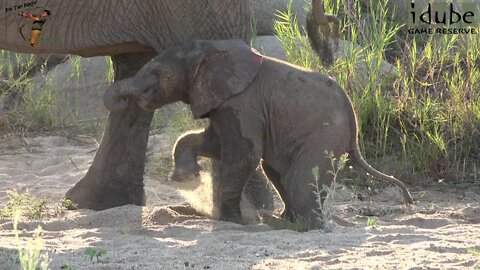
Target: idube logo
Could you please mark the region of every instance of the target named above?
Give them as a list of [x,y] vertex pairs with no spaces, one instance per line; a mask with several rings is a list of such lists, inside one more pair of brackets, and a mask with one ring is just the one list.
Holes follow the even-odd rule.
[[408,32],[411,34],[477,34],[480,16],[480,11],[477,3],[473,2],[465,2],[455,1],[455,4],[451,2],[447,2],[439,3],[432,0],[426,5],[422,7],[414,2],[411,3],[411,9],[408,23],[409,27]]

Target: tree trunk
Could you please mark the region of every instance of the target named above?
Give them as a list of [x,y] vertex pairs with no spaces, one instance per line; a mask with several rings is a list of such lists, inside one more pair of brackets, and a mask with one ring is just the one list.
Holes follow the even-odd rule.
[[[110,113],[106,129],[99,148],[88,172],[77,184],[66,193],[66,197],[72,200],[77,207],[99,210],[130,204],[145,205],[145,199],[143,179],[146,157],[146,150],[150,125],[154,112],[147,112],[138,107],[135,102],[131,102],[129,108],[124,111]],[[132,53],[112,57],[115,73],[115,80],[119,80],[133,76],[146,62],[156,55],[151,53]]]

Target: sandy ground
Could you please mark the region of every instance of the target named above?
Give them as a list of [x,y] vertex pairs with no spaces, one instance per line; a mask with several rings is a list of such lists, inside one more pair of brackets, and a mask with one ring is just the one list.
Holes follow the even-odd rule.
[[[179,186],[166,180],[146,176],[147,207],[127,206],[98,212],[86,210],[68,211],[55,217],[46,217],[39,221],[25,220],[19,224],[22,240],[28,239],[38,224],[43,227],[45,244],[51,260],[50,269],[58,269],[66,263],[76,269],[473,269],[480,265],[480,258],[468,253],[467,248],[480,249],[480,187],[472,185],[462,189],[435,187],[417,188],[413,190],[416,203],[408,207],[402,205],[401,196],[396,189],[388,188],[364,201],[354,200],[347,196],[339,196],[331,232],[326,233],[318,230],[302,233],[286,230],[274,230],[266,224],[241,225],[218,221],[195,215],[187,208],[177,206],[186,202],[179,192]],[[16,189],[20,192],[28,191],[35,196],[46,199],[49,209],[55,209],[61,201],[66,190],[83,176],[91,163],[97,145],[94,139],[83,137],[68,138],[60,137],[40,137],[31,139],[5,138],[0,144],[0,208],[7,203],[6,190]],[[17,269],[12,260],[12,250],[17,248],[10,219],[0,219],[0,269]],[[151,149],[160,155],[167,155],[170,151],[169,138],[157,136]],[[92,263],[84,254],[85,247],[107,250],[107,254],[101,263]],[[375,228],[367,227],[367,215],[374,215],[378,223]]]

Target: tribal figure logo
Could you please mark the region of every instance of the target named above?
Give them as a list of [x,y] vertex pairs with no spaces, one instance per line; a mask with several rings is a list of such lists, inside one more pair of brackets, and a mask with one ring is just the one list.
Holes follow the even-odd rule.
[[17,14],[25,18],[26,22],[19,26],[19,31],[25,41],[27,41],[23,33],[23,29],[28,23],[32,21],[30,35],[28,41],[31,47],[34,48],[38,47],[42,31],[42,28],[51,14],[51,11],[47,9],[43,9],[37,16],[28,12]]

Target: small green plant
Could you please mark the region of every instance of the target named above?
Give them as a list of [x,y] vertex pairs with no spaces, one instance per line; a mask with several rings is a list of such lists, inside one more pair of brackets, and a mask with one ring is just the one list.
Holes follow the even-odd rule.
[[[348,161],[348,153],[342,154],[338,160],[332,152],[325,151],[326,158],[330,159],[331,165],[332,170],[327,171],[327,173],[332,175],[333,177],[332,183],[328,186],[320,183],[320,176],[319,167],[317,166],[312,169],[312,173],[316,182],[313,185],[315,188],[314,194],[316,195],[319,208],[321,212],[323,227],[327,232],[329,229],[329,222],[333,214],[334,208],[334,199],[336,191],[338,187],[337,182],[340,171],[344,169],[347,161]],[[320,185],[322,187],[320,190]]]
[[275,230],[285,230],[285,229],[293,231],[301,232],[305,232],[309,230],[308,225],[308,224],[304,219],[300,218],[295,218],[294,222],[285,219],[266,215],[261,217],[261,222],[268,225],[274,229]]
[[107,68],[105,76],[105,80],[109,83],[110,83],[114,81],[114,71],[113,62],[110,57],[106,57],[105,59],[107,63],[108,68]]
[[[468,251],[467,252],[470,254],[472,254],[476,256],[480,257],[480,250],[475,248],[470,248],[466,250]],[[475,269],[480,270],[480,265],[477,265]]]
[[253,17],[252,16],[251,25],[251,30],[252,34],[251,43],[252,47],[255,47],[257,42],[258,32],[258,27],[257,29],[258,23],[258,22],[257,18]]
[[22,211],[18,209],[13,213],[14,223],[13,223],[15,238],[17,243],[18,249],[18,257],[20,264],[22,270],[37,270],[39,266],[43,270],[48,269],[49,261],[48,253],[41,254],[44,247],[42,236],[42,229],[39,225],[33,233],[32,239],[28,240],[25,247],[21,247],[21,241],[19,235],[20,232],[18,228],[18,224],[19,220],[22,215]]
[[372,228],[376,228],[378,224],[378,222],[376,218],[374,217],[368,217],[367,222],[367,227]]
[[416,200],[421,200],[422,199],[426,196],[427,192],[425,191],[423,191],[419,193],[419,198]]
[[467,248],[467,252],[470,254],[477,255],[475,256],[480,256],[480,250],[478,249],[473,248],[469,248],[468,250]]
[[16,190],[11,190],[6,192],[9,199],[6,206],[2,209],[0,209],[0,217],[4,217],[6,218],[13,217],[15,212],[18,210],[25,216],[31,219],[37,219],[41,218],[42,212],[45,207],[45,200],[40,200],[33,196],[28,193],[28,192],[21,194]]
[[61,266],[60,269],[71,270],[72,270],[76,269],[68,264],[65,264]]
[[73,207],[73,203],[71,199],[65,198],[64,198],[61,203],[61,207],[67,209],[71,209]]
[[61,216],[62,215],[67,211],[65,210],[73,210],[77,209],[74,205],[72,201],[72,200],[65,198],[64,197],[55,210],[55,215]]
[[93,261],[93,259],[96,258],[97,263],[100,263],[102,258],[103,257],[107,255],[107,251],[104,249],[95,249],[91,247],[88,247],[84,249],[84,254],[89,258],[92,263]]

